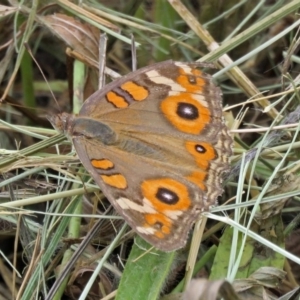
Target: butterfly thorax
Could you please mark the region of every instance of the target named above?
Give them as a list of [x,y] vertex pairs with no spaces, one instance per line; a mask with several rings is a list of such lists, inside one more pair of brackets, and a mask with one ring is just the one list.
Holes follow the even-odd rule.
[[100,141],[103,145],[113,145],[117,143],[118,137],[117,133],[108,125],[98,120],[91,118],[81,117],[73,118],[71,128],[71,132],[69,132],[73,137],[78,136],[82,136],[88,139],[92,139]]

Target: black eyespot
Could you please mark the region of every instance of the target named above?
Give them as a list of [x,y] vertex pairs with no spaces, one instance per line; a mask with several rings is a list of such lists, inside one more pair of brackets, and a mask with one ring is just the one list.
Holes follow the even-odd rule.
[[198,118],[199,116],[198,108],[194,105],[189,103],[181,102],[179,102],[177,106],[177,112],[176,110],[177,115],[184,119],[190,120],[194,120]]
[[202,153],[206,153],[207,149],[202,146],[203,145],[198,144],[196,145],[195,146],[195,150],[199,153],[204,154]]
[[177,203],[179,200],[179,199],[178,195],[174,192],[166,188],[158,188],[156,195],[156,198],[162,202],[168,204],[172,205]]
[[163,224],[162,223],[157,221],[154,225],[153,227],[157,230],[161,231],[161,230],[163,226]]
[[197,82],[196,78],[195,77],[195,76],[190,75],[189,77],[188,75],[188,80],[190,84],[196,84]]

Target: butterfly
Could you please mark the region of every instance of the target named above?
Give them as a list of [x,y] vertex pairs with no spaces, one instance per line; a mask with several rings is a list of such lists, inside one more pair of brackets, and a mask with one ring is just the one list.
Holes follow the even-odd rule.
[[117,211],[126,221],[136,233],[158,249],[165,251],[170,251],[183,247],[187,240],[189,231],[200,214],[216,204],[217,197],[222,194],[222,175],[229,170],[229,158],[232,152],[232,139],[222,117],[222,102],[221,91],[213,82],[211,76],[202,72],[198,63],[177,62],[169,60],[139,69],[110,83],[90,96],[84,103],[77,117],[65,113],[55,116],[51,121],[55,128],[66,133],[72,141],[80,161]]

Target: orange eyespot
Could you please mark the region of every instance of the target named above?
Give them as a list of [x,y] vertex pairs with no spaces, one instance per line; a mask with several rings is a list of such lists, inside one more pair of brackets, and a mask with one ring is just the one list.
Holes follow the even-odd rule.
[[157,230],[164,232],[162,233],[169,234],[170,232],[170,228],[172,225],[172,223],[170,219],[162,214],[156,213],[158,214],[146,214],[145,217],[145,221],[150,225],[156,227]]
[[143,196],[150,201],[153,206],[156,210],[160,212],[169,211],[173,210],[174,211],[178,210],[183,211],[188,209],[191,205],[191,200],[189,195],[188,188],[183,184],[173,179],[169,178],[162,178],[160,179],[146,180],[142,183],[141,188]]
[[215,159],[217,155],[212,145],[208,143],[204,142],[193,142],[189,141],[185,143],[185,146],[189,153],[193,156],[196,161],[197,165],[204,170],[205,170],[209,167],[211,160]]
[[193,98],[193,94],[184,92],[178,95],[170,96],[161,102],[160,106],[163,113],[167,120],[175,127],[179,130],[186,133],[195,134],[195,135],[200,134],[207,124],[209,124],[211,119],[211,115],[209,109]]
[[183,68],[179,68],[180,75],[177,77],[176,81],[182,86],[190,93],[201,94],[203,93],[203,88],[206,82],[205,81],[200,70],[194,69],[192,71],[192,75],[186,74],[185,70]]

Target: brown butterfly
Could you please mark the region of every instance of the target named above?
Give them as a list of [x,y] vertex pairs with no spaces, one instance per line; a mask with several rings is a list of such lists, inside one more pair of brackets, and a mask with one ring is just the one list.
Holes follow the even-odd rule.
[[118,212],[138,234],[151,244],[161,250],[170,251],[183,247],[186,242],[188,233],[199,214],[214,205],[218,196],[222,193],[222,173],[229,170],[229,158],[231,154],[232,140],[222,118],[222,101],[220,89],[213,84],[211,76],[200,71],[199,64],[169,61],[165,61],[140,69],[114,81],[95,93],[86,100],[77,117],[64,113],[51,119],[53,126],[66,133],[71,139],[82,163]]

